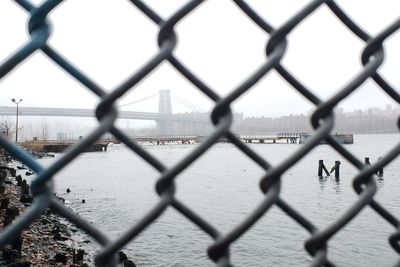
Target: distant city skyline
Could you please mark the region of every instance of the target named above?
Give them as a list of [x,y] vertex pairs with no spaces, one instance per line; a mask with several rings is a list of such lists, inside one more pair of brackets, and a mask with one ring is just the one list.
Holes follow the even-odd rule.
[[[52,32],[48,43],[105,90],[109,92],[143,66],[159,49],[157,43],[158,27],[127,1],[88,0],[84,1],[64,1],[51,12],[48,19],[52,26]],[[262,31],[230,1],[205,1],[176,26],[178,41],[174,54],[205,83],[221,96],[225,96],[259,68],[266,59],[265,48],[270,36]],[[337,92],[363,68],[359,58],[366,45],[355,36],[323,5],[300,24],[288,37],[288,48],[281,63],[319,98],[325,100]],[[22,105],[30,106],[94,108],[100,100],[45,56],[41,51],[37,51],[10,73],[0,80],[0,106],[11,105],[10,98],[23,98]],[[291,114],[306,113],[314,107],[273,70],[231,106],[234,112],[244,112],[245,116],[261,116],[276,117]],[[156,69],[145,79],[119,100],[117,104],[124,104],[154,94],[163,89],[172,89],[175,94],[192,102],[203,110],[209,111],[215,104],[166,62]],[[337,1],[359,25],[373,37],[398,17],[399,1],[358,1]],[[0,64],[30,38],[26,25],[29,14],[13,1],[0,1],[0,32],[2,39],[0,50]],[[259,14],[275,27],[280,26],[310,1],[306,0],[286,1],[249,1]],[[346,110],[363,109],[376,105],[397,104],[369,79],[339,105]],[[398,33],[384,42],[386,59],[378,71],[397,89],[400,85],[400,77],[398,73],[398,64],[400,39]],[[186,2],[181,0],[165,1],[146,1],[161,17],[166,18]],[[138,105],[131,110],[155,112],[157,103],[146,102]],[[190,111],[182,106],[175,106],[175,112]],[[36,5],[41,0],[33,0]]]
[[[365,109],[359,109],[348,111],[341,109],[335,109],[335,131],[343,132],[368,133],[391,132],[399,132],[396,124],[400,111],[400,107],[394,107],[390,105],[382,107],[372,107]],[[44,134],[44,128],[49,139],[58,139],[67,137],[72,139],[76,139],[80,136],[85,135],[95,128],[98,123],[95,118],[36,117],[28,117],[20,116],[20,129],[19,138],[29,140],[33,139],[33,137],[39,137]],[[312,132],[310,121],[311,112],[308,113],[292,114],[277,117],[253,116],[245,116],[241,117],[241,113],[237,113],[239,121],[235,121],[233,125],[234,131],[244,134],[263,134],[277,132]],[[129,135],[146,134],[154,134],[156,125],[154,121],[150,121],[140,122],[136,120],[126,120],[120,119],[117,124],[120,128],[125,130]],[[15,123],[15,116],[8,116],[7,118],[11,123]],[[0,115],[0,122],[6,118]]]

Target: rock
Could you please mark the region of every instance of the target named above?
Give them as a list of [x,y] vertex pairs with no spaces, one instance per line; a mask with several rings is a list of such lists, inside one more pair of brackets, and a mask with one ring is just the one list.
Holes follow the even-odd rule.
[[32,249],[32,252],[35,252],[34,244],[31,243],[34,241],[34,238],[32,234],[25,233],[24,238],[24,242],[25,244],[29,244],[28,246],[31,251]]
[[86,203],[85,199],[82,199],[82,203]]
[[136,267],[136,266],[133,261],[129,260],[125,260],[123,266],[126,267]]
[[136,266],[133,261],[129,260],[127,256],[124,252],[120,251],[119,252],[119,262],[124,264],[123,265],[123,266],[130,267],[136,267]]
[[32,203],[33,201],[33,197],[29,195],[23,194],[20,199],[20,202],[25,203]]
[[22,245],[22,240],[21,236],[18,236],[18,238],[17,236],[11,244],[13,249],[17,250],[20,254]]
[[56,196],[56,197],[59,201],[60,202],[64,204],[65,204],[65,199],[61,197]]
[[45,225],[50,224],[50,221],[48,219],[44,218],[42,218],[41,221],[41,223]]
[[0,194],[4,194],[5,190],[5,186],[4,185],[0,185]]
[[4,198],[0,200],[0,209],[7,209],[9,204],[9,198]]
[[68,187],[66,190],[67,193],[70,193],[71,191]]
[[55,225],[52,230],[51,232],[54,234],[58,233],[62,230],[61,229],[59,225]]
[[121,263],[127,260],[128,260],[128,259],[125,253],[121,251],[119,251],[119,262]]
[[19,215],[19,209],[14,207],[15,208],[6,208],[6,212],[4,220],[4,226],[6,226],[12,222],[15,218],[15,217]]
[[19,176],[16,176],[17,186],[21,186],[22,184],[23,179],[22,179],[21,175],[17,175]]
[[78,249],[77,253],[76,254],[76,259],[78,263],[83,261],[83,259],[85,252],[83,249]]
[[43,255],[38,253],[37,255],[36,253],[36,258],[34,259],[38,262],[41,262],[43,259]]
[[9,265],[9,267],[29,267],[31,266],[31,262],[29,261],[19,261],[21,262],[14,263]]
[[4,170],[0,168],[0,183],[3,183],[7,175],[5,171]]
[[3,182],[6,184],[12,185],[11,184],[13,183],[11,181],[7,180]]
[[55,233],[53,239],[56,240],[60,241],[64,241],[68,240],[68,238],[64,236],[62,236],[60,232],[56,232],[58,233]]
[[64,264],[68,264],[67,263],[68,260],[66,255],[62,253],[57,253],[54,258],[56,262],[60,262]]
[[9,207],[11,208],[7,208],[6,211],[6,215],[11,215],[18,216],[19,214],[19,209],[15,207]]
[[29,185],[28,185],[26,180],[24,179],[22,182],[21,186],[22,188],[22,194],[26,194],[29,195]]
[[2,250],[2,255],[4,260],[9,261],[13,261],[19,258],[20,255],[19,255],[18,251],[12,248],[12,245],[8,244],[10,245],[6,245]]

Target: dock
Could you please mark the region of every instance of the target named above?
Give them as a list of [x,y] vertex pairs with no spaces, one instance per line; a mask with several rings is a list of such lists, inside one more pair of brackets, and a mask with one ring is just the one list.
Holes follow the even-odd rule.
[[[313,135],[309,133],[276,133],[278,134],[264,135],[240,135],[241,140],[246,143],[273,143],[271,144],[279,143],[300,144],[304,144],[307,140],[307,139]],[[345,133],[337,133],[330,135],[336,141],[341,144],[354,144],[354,139],[353,134]],[[326,144],[326,140],[322,140],[319,144]]]
[[[36,151],[50,153],[60,153],[65,151],[69,147],[79,142],[79,140],[72,140],[64,141],[54,140],[50,140],[42,141],[35,140],[31,141],[19,142],[19,145],[30,151]],[[84,152],[91,152],[106,151],[109,143],[104,141],[99,141],[85,148]]]
[[[336,133],[331,135],[330,135],[334,140],[340,144],[353,144],[354,142],[354,138],[353,134],[347,133]],[[300,137],[299,142],[300,144],[305,143],[308,138],[311,137],[311,134],[305,134]],[[327,144],[326,140],[323,140],[319,143],[322,144]]]
[[[312,136],[310,133],[276,133],[278,134],[260,135],[236,135],[243,142],[247,143],[270,144],[302,144],[306,142],[308,138]],[[130,138],[138,144],[151,144],[155,145],[178,144],[194,144],[203,142],[208,136],[136,136]],[[31,141],[19,142],[19,145],[30,151],[35,151],[39,153],[60,153],[65,151],[69,147],[79,142],[79,140],[66,140],[62,141],[56,140],[48,140],[44,141],[32,140]],[[86,148],[84,152],[88,152],[107,151],[108,144],[119,144],[118,140],[114,138],[109,138],[100,140]],[[353,134],[339,134],[337,133],[330,136],[340,144],[352,144],[354,140]],[[221,136],[219,142],[230,142],[227,138]],[[324,139],[320,144],[327,143]]]
[[147,143],[154,144],[154,145],[175,144],[190,144],[197,143],[201,142],[202,138],[199,136],[141,136],[137,137],[133,137],[132,140],[133,140],[140,144]]
[[264,135],[241,135],[239,136],[242,141],[246,143],[274,143],[272,144],[279,143],[285,143],[296,144],[300,143],[301,136],[308,135],[308,133],[276,133],[278,134]]

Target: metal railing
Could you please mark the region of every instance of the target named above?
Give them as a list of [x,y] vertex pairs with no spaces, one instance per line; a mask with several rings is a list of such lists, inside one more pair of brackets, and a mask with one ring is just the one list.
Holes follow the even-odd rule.
[[[100,102],[95,111],[100,125],[78,144],[72,147],[51,166],[44,168],[21,148],[0,136],[0,145],[16,158],[38,173],[37,177],[32,181],[31,191],[36,201],[8,227],[0,235],[0,247],[10,242],[37,217],[49,208],[63,216],[80,228],[102,245],[102,249],[95,257],[95,261],[98,266],[112,266],[116,264],[117,252],[157,219],[168,207],[172,207],[210,236],[215,242],[208,247],[208,256],[219,266],[231,266],[229,250],[231,245],[250,228],[273,206],[278,207],[311,234],[305,242],[305,248],[312,257],[312,266],[331,266],[335,265],[327,258],[329,241],[364,208],[368,206],[393,226],[393,233],[389,238],[390,246],[400,254],[400,237],[399,220],[374,198],[377,188],[373,174],[392,161],[400,153],[400,144],[396,145],[375,164],[368,166],[329,136],[334,124],[334,108],[356,90],[366,79],[371,79],[393,100],[400,104],[400,95],[377,71],[381,65],[385,56],[383,44],[400,26],[400,19],[384,28],[376,36],[370,36],[361,28],[332,0],[314,0],[305,6],[278,28],[274,28],[244,1],[236,0],[232,1],[265,33],[266,43],[266,60],[254,73],[223,98],[219,95],[175,56],[173,52],[178,41],[174,26],[204,1],[190,1],[175,11],[168,19],[164,19],[148,6],[139,0],[129,1],[159,27],[158,41],[159,51],[147,61],[144,66],[109,93],[83,73],[61,54],[53,49],[47,42],[50,32],[48,15],[62,0],[47,0],[36,6],[27,0],[14,0],[29,13],[28,27],[31,39],[17,51],[0,64],[0,80],[37,50],[41,50],[49,59],[99,97]],[[85,148],[107,132],[112,134],[159,172],[159,178],[154,187],[159,196],[158,202],[118,240],[111,242],[103,233],[59,202],[53,194],[52,181],[54,176],[82,152]],[[115,125],[118,114],[115,102],[164,61],[168,61],[178,72],[215,103],[210,116],[215,127],[211,135],[173,167],[168,168],[131,139]],[[175,186],[179,181],[179,174],[194,162],[221,137],[226,137],[240,150],[266,171],[260,182],[260,189],[264,197],[262,202],[239,224],[229,232],[223,234],[205,218],[200,216],[181,201],[175,199]],[[252,89],[253,85],[273,69],[315,107],[311,120],[314,129],[312,137],[279,165],[273,166],[264,158],[243,143],[230,130],[232,119],[231,105],[242,95]],[[349,82],[328,99],[324,101],[315,95],[308,87],[293,76],[290,71],[280,63],[288,48],[287,37],[297,25],[309,16],[321,5],[325,5],[334,13],[344,26],[365,44],[361,57],[363,67]],[[286,202],[280,195],[281,177],[284,173],[318,145],[323,138],[334,149],[359,170],[353,181],[354,189],[359,196],[342,215],[325,228],[319,229],[312,222]]]

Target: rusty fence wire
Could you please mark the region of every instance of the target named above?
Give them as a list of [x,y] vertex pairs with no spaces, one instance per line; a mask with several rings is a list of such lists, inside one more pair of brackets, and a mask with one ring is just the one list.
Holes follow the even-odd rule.
[[[400,254],[400,221],[374,198],[377,189],[374,174],[393,160],[400,152],[400,143],[396,145],[380,160],[370,166],[365,165],[344,147],[330,137],[334,124],[334,108],[351,94],[357,90],[364,81],[371,79],[393,100],[400,104],[400,94],[377,72],[385,57],[383,42],[400,27],[400,19],[382,29],[376,36],[370,36],[360,27],[332,0],[319,0],[311,1],[278,28],[274,28],[243,0],[233,0],[237,7],[265,33],[265,62],[240,84],[224,97],[219,95],[175,56],[173,52],[177,42],[177,35],[174,29],[175,25],[186,17],[204,1],[197,0],[188,2],[177,10],[167,19],[162,18],[152,9],[140,0],[129,0],[140,12],[159,26],[158,42],[159,51],[149,59],[143,67],[133,74],[112,91],[108,93],[47,43],[51,30],[48,19],[48,14],[60,4],[63,0],[47,0],[36,6],[27,0],[15,0],[29,15],[28,29],[31,37],[22,47],[0,63],[0,81],[35,51],[40,50],[53,62],[99,97],[100,103],[96,109],[96,116],[100,125],[79,143],[72,147],[60,158],[46,169],[37,163],[33,157],[18,146],[0,135],[0,146],[13,156],[28,166],[38,174],[31,184],[31,192],[35,199],[33,204],[0,234],[0,247],[5,246],[48,208],[64,217],[95,239],[103,248],[94,258],[97,266],[115,266],[117,262],[117,252],[157,219],[168,207],[172,207],[210,236],[215,241],[207,248],[209,257],[219,266],[231,266],[229,249],[232,244],[274,206],[279,208],[310,233],[310,237],[305,242],[305,249],[312,257],[311,266],[332,266],[336,264],[328,259],[328,241],[344,227],[364,208],[368,206],[393,226],[393,233],[389,238],[389,243],[396,252]],[[118,239],[112,242],[100,231],[59,202],[53,194],[52,182],[55,175],[102,135],[109,132],[160,172],[154,188],[159,196],[158,202],[136,223]],[[115,102],[149,74],[153,69],[167,60],[178,72],[215,103],[211,115],[214,128],[210,136],[181,161],[169,169],[131,139],[114,124],[119,115]],[[265,170],[265,174],[260,179],[260,189],[264,197],[262,202],[239,224],[227,233],[223,234],[204,218],[175,198],[175,186],[179,181],[179,174],[194,162],[222,137],[226,137],[246,155]],[[298,92],[315,106],[311,119],[314,130],[312,137],[279,165],[274,166],[238,139],[230,130],[232,122],[232,113],[230,107],[240,96],[249,91],[262,77],[274,70]],[[290,71],[280,64],[288,48],[287,37],[296,27],[322,5],[327,6],[346,28],[365,43],[361,58],[363,68],[344,86],[338,90],[336,94],[324,101],[317,97],[308,87],[293,76]],[[359,170],[353,181],[353,186],[358,195],[357,199],[343,214],[324,229],[319,229],[299,211],[290,206],[280,195],[281,177],[284,173],[318,145],[321,140],[325,141]]]

